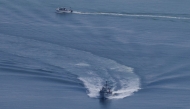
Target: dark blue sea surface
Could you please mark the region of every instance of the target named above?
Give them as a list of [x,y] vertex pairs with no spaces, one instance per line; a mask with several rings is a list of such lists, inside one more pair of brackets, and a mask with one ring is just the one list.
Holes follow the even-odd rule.
[[[162,0],[99,0],[95,1],[77,0],[79,1],[71,0],[67,1],[59,0],[56,1],[52,0],[19,0],[15,1],[5,0],[1,0],[0,3],[0,109],[190,109],[190,91],[190,26],[190,1],[186,0],[181,1],[177,0],[168,1]],[[103,100],[99,99],[99,91],[107,79],[112,86],[113,95],[109,99]],[[74,13],[60,14],[55,13],[55,9],[59,7],[72,7]]]

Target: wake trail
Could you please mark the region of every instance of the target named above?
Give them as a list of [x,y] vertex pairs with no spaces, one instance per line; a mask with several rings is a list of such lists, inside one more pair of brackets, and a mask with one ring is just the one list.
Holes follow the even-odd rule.
[[76,75],[76,79],[77,78],[82,81],[84,85],[87,90],[87,95],[90,97],[94,98],[98,98],[99,96],[99,91],[105,82],[106,79],[112,83],[113,83],[113,87],[112,92],[113,90],[114,95],[109,98],[112,99],[121,99],[129,96],[136,92],[140,89],[140,79],[135,73],[132,68],[125,65],[120,64],[113,60],[106,58],[98,56],[88,52],[57,45],[55,44],[49,43],[45,41],[41,41],[30,39],[14,36],[0,34],[0,51],[3,51],[10,55],[22,57],[26,59],[32,60],[40,64],[31,64],[30,66],[30,61],[27,61],[27,64],[24,63],[19,65],[32,69],[47,69],[47,68],[43,66],[45,64],[54,68],[60,68],[58,69],[54,69],[53,71],[63,69],[68,72],[72,75]]
[[190,20],[190,17],[183,17],[179,16],[165,15],[160,15],[146,14],[129,14],[115,13],[105,13],[99,12],[101,13],[96,12],[92,13],[88,12],[82,12],[74,11],[73,13],[77,14],[90,15],[102,15],[117,16],[121,16],[130,17],[134,17],[149,18],[160,18],[171,19],[186,20]]

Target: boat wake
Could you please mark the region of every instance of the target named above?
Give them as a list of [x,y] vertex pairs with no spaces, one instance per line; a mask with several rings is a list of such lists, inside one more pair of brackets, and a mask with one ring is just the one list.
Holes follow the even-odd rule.
[[[113,83],[112,88],[113,96],[110,96],[110,99],[115,99],[115,98],[119,99],[132,95],[136,90],[137,92],[140,88],[140,80],[138,76],[133,72],[133,68],[123,65],[122,65],[118,63],[113,60],[94,55],[88,52],[83,51],[65,47],[41,41],[19,37],[0,34],[1,35],[0,39],[0,43],[1,47],[0,50],[5,52],[6,53],[17,56],[25,58],[31,59],[39,63],[44,63],[48,65],[48,67],[42,66],[40,66],[41,64],[36,65],[36,66],[29,62],[28,63],[20,66],[30,67],[32,69],[47,69],[51,70],[49,66],[54,66],[60,69],[60,67],[64,71],[70,72],[72,74],[76,75],[77,78],[81,80],[84,84],[88,92],[87,91],[88,96],[94,98],[98,98],[100,89],[101,89],[106,80],[111,81],[109,82]],[[56,72],[56,68],[55,70],[54,68],[52,72]]]
[[79,77],[80,80],[83,81],[84,84],[88,90],[88,96],[94,98],[99,98],[99,92],[102,87],[107,79],[110,83],[111,81],[112,93],[113,93],[112,96],[107,97],[110,99],[121,99],[131,95],[135,92],[139,90],[140,88],[140,81],[136,74],[134,73],[132,68],[115,63],[115,64],[116,65],[112,64],[111,68],[106,68],[108,69],[101,72],[101,70],[93,73],[92,72],[87,73],[87,75],[83,77]]
[[77,14],[90,15],[103,15],[114,16],[118,16],[131,17],[146,18],[160,18],[171,19],[186,20],[190,20],[190,17],[186,17],[177,15],[171,15],[167,14],[169,15],[154,14],[140,14],[126,13],[108,13],[98,12],[100,13],[96,12],[93,13],[85,12],[74,11],[73,13]]
[[[121,99],[129,96],[132,95],[132,94],[140,89],[139,79],[131,78],[126,77],[126,78],[119,81],[118,80],[110,79],[112,83],[116,82],[118,82],[113,85],[112,93],[113,93],[112,95],[107,98],[112,99]],[[103,85],[103,84],[105,81],[104,79],[100,77],[94,78],[95,77],[88,78],[84,78],[80,77],[79,79],[84,82],[85,85],[88,90],[87,92],[89,97],[95,98],[99,98],[100,96],[99,97],[99,92]],[[129,80],[124,80],[127,79]]]

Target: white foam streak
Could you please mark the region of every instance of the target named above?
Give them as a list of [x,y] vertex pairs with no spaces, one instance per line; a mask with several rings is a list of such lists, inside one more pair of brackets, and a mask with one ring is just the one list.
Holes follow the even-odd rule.
[[139,17],[154,18],[160,18],[175,19],[190,20],[190,18],[188,17],[184,17],[170,16],[166,16],[162,15],[164,16],[160,15],[148,15],[144,14],[146,15],[140,14],[127,14],[113,13],[98,13],[94,12],[96,13],[82,12],[75,11],[73,13],[78,14],[82,14],[86,15],[84,14],[93,15],[106,15],[115,16],[119,16],[134,17]]
[[75,65],[80,66],[86,67],[91,66],[89,64],[85,63],[78,63]]
[[140,88],[139,83],[138,85],[139,79],[132,79],[128,81],[124,80],[122,80],[120,81],[122,86],[122,88],[118,90],[114,91],[113,92],[113,96],[110,97],[110,99],[121,99],[131,95],[135,92],[137,92]]
[[89,78],[84,78],[80,77],[77,79],[81,79],[79,80],[83,81],[84,84],[87,89],[88,87],[88,91],[90,91],[86,93],[88,93],[88,96],[95,98],[97,98],[99,95],[99,90],[100,90],[102,86],[101,82],[102,84],[102,79],[98,77],[94,78],[95,77],[91,78],[87,77]]
[[[118,94],[111,97],[112,98],[123,98],[133,94],[133,92],[137,91],[139,89],[140,85],[139,77],[133,72],[133,68],[123,65],[122,65],[118,63],[113,60],[100,57],[84,51],[81,51],[74,49],[64,47],[45,42],[29,39],[13,36],[6,35],[2,35],[0,34],[1,35],[0,40],[0,50],[17,56],[22,57],[33,59],[41,63],[45,63],[49,65],[52,65],[57,67],[62,68],[67,71],[78,76],[78,77],[84,84],[86,88],[89,92],[87,93],[89,97],[91,97],[95,98],[99,97],[99,92],[106,80],[110,81],[113,83],[113,87],[115,87],[112,91]],[[28,64],[24,65],[22,66],[28,66]]]
[[[125,66],[125,67],[121,65],[122,66],[116,66],[113,70],[113,67],[110,72],[106,72],[109,74],[107,75],[111,75],[111,77],[106,79],[107,81],[107,79],[113,83],[112,85],[111,83],[113,95],[108,98],[111,99],[122,99],[128,96],[132,95],[132,94],[140,89],[140,82],[139,78],[135,76],[132,72],[132,68]],[[99,96],[99,92],[103,85],[105,81],[105,79],[98,75],[93,74],[96,72],[88,72],[90,73],[85,73],[89,75],[90,76],[80,77],[78,78],[83,82],[88,91],[87,93],[89,97],[96,98],[100,97]]]

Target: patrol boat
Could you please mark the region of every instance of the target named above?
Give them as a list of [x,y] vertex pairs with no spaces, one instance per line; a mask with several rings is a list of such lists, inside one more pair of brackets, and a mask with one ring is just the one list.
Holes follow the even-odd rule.
[[111,87],[109,85],[107,80],[106,83],[99,92],[100,96],[100,99],[106,99],[110,96],[112,95]]
[[72,13],[74,11],[70,8],[71,9],[67,9],[63,7],[59,8],[57,8],[56,11],[56,13]]

